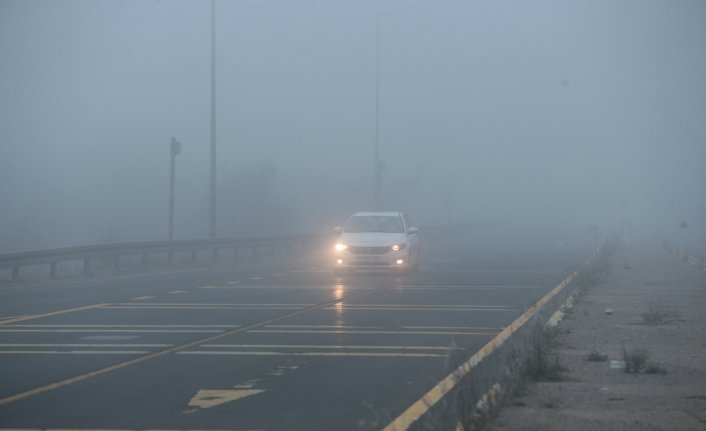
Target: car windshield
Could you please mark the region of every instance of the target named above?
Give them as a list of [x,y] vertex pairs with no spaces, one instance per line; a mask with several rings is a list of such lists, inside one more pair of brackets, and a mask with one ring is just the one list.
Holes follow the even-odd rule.
[[351,233],[375,232],[394,233],[404,233],[404,229],[402,221],[399,216],[353,216],[348,222],[345,227],[344,232]]

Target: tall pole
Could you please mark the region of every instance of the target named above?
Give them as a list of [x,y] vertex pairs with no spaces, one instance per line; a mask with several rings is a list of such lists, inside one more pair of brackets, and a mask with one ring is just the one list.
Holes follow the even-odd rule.
[[211,29],[211,105],[210,114],[211,112],[210,130],[210,205],[209,234],[211,238],[217,237],[217,217],[216,162],[216,82],[216,62],[215,58],[216,54],[215,35],[215,0],[212,0]]
[[380,160],[379,147],[379,125],[380,121],[379,117],[380,111],[379,107],[380,99],[379,91],[380,87],[380,14],[377,18],[376,37],[376,72],[375,95],[375,115],[374,158],[374,205],[376,210],[380,210],[382,206],[381,190],[382,184],[382,165]]
[[181,152],[181,143],[177,141],[173,136],[170,142],[170,182],[169,189],[170,187],[169,208],[169,218],[168,237],[169,241],[173,240],[174,228],[174,214],[175,192],[175,164],[176,156]]

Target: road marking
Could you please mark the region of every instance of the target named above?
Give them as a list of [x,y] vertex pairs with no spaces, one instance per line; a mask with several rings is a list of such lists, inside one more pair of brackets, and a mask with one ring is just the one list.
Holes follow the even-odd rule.
[[383,352],[379,353],[373,352],[287,352],[265,351],[181,351],[174,354],[177,355],[195,355],[206,356],[210,355],[217,356],[309,356],[332,357],[421,357],[425,358],[432,357],[436,358],[441,357],[447,357],[447,354],[426,353],[389,353]]
[[393,431],[406,430],[442,399],[448,393],[452,390],[484,359],[500,346],[521,327],[540,309],[569,284],[578,273],[574,272],[566,278],[499,333],[468,359],[431,389],[425,395],[410,406],[401,414],[386,426],[382,431]]
[[228,284],[233,285],[240,284],[241,282],[242,281],[234,280],[236,281],[232,281],[228,282]]
[[81,328],[65,329],[59,329],[43,328],[39,329],[19,328],[12,328],[10,329],[0,328],[0,333],[221,333],[226,330],[188,329],[85,329]]
[[104,355],[112,354],[117,355],[136,355],[149,353],[149,351],[144,351],[134,350],[130,351],[108,350],[88,350],[78,351],[74,350],[70,351],[47,351],[27,350],[5,351],[0,350],[0,355],[97,355],[95,354]]
[[61,347],[74,348],[78,347],[93,348],[113,348],[140,347],[144,348],[151,347],[170,347],[174,345],[170,344],[109,344],[104,343],[100,344],[69,344],[47,343],[0,343],[0,347]]
[[450,326],[400,326],[400,329],[422,329],[429,330],[434,329],[438,330],[442,329],[453,330],[484,330],[496,332],[505,328],[501,327],[499,328],[491,327],[472,327]]
[[143,296],[139,297],[131,298],[131,300],[138,301],[150,299],[154,298],[154,296]]
[[[418,286],[389,286],[388,289],[396,291],[405,290],[415,291],[416,290],[482,290],[505,289],[544,289],[544,286],[524,285],[446,285],[440,286],[424,285]],[[262,290],[266,289],[271,290],[330,290],[336,288],[341,285],[332,284],[320,285],[276,285],[272,284],[264,285],[240,285],[234,286],[216,285],[200,286],[199,289],[243,290]],[[353,285],[343,284],[347,290],[368,290],[374,288],[364,285]]]
[[302,345],[294,344],[278,345],[256,344],[207,344],[198,346],[202,348],[255,348],[278,349],[322,349],[345,350],[357,349],[372,350],[378,349],[381,350],[462,350],[458,347],[436,346],[415,346],[401,345],[397,346],[391,345]]
[[378,331],[374,330],[367,331],[363,330],[277,330],[255,329],[253,330],[247,331],[251,333],[274,333],[313,334],[376,334],[387,335],[391,334],[396,335],[476,335],[483,336],[494,335],[496,332],[474,332],[452,331],[392,331],[382,330]]
[[[453,306],[449,305],[439,306],[419,306],[409,305],[403,306],[397,305],[387,306],[374,304],[368,305],[349,305],[322,308],[323,310],[370,311],[475,311],[498,312],[517,312],[518,308],[504,307],[468,306]],[[248,304],[216,306],[190,305],[168,305],[136,304],[134,305],[109,305],[102,308],[107,309],[141,309],[146,310],[151,309],[172,310],[170,309],[207,310],[294,310],[313,305],[314,304]]]
[[188,407],[198,407],[204,409],[212,407],[255,395],[265,392],[265,390],[251,389],[210,390],[205,390],[201,389],[196,394],[189,402]]
[[375,292],[375,290],[371,290],[366,292],[349,293],[348,295],[310,307],[292,312],[263,321],[237,328],[184,344],[149,354],[76,376],[2,398],[0,398],[0,405],[2,405],[39,394],[47,392],[117,370],[148,361],[157,358],[177,353],[181,351],[236,334],[245,332],[277,322],[288,319],[335,304],[354,297]]
[[169,294],[182,294],[188,292],[185,290],[178,290],[174,291],[166,292]]
[[[24,429],[22,428],[0,428],[0,431],[203,431],[203,429],[124,429],[112,428],[108,429],[90,428],[43,428],[45,429],[31,428]],[[236,429],[220,430],[217,429],[208,431],[262,431],[264,430],[248,429]]]
[[142,303],[138,304],[130,303],[115,303],[107,304],[108,307],[119,306],[124,306],[142,308],[150,308],[162,306],[168,307],[173,306],[185,306],[202,307],[225,306],[294,306],[309,307],[317,304],[309,303],[193,303],[189,302],[187,303],[166,302],[162,303]]
[[142,309],[146,310],[151,309],[161,309],[165,310],[176,309],[203,310],[242,310],[246,309],[259,310],[277,310],[281,309],[288,310],[295,310],[304,307],[295,304],[293,305],[282,305],[278,306],[274,305],[266,306],[248,305],[244,305],[238,306],[191,306],[185,305],[163,306],[106,306],[105,309]]
[[250,280],[262,280],[265,278],[261,276],[254,276],[256,277],[251,277]]
[[106,303],[100,303],[98,304],[62,310],[40,314],[23,316],[8,320],[2,321],[1,320],[0,325],[4,325],[16,322],[36,319],[70,313],[103,307],[109,304]]
[[18,328],[89,328],[216,328],[231,329],[240,327],[240,325],[190,325],[168,324],[148,324],[144,325],[140,324],[31,324],[27,325],[8,325],[9,327]]

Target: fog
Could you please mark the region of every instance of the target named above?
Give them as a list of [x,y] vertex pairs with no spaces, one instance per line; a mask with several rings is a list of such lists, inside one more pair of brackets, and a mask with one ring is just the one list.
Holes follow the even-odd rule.
[[[368,0],[216,0],[216,35],[218,235],[231,236],[328,231],[356,210],[372,209],[377,81],[379,85],[379,153],[383,163],[382,207],[405,211],[421,226],[454,223],[489,224],[499,229],[588,234],[595,225],[607,231],[619,227],[695,242],[706,240],[706,1],[562,1]],[[175,239],[208,237],[210,110],[211,1],[0,0],[0,253],[84,244],[167,239],[170,137],[184,145],[176,160]],[[376,72],[377,23],[380,19],[378,76]]]

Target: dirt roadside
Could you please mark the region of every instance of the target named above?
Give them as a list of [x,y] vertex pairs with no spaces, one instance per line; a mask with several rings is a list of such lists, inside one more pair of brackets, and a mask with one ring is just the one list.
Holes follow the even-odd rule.
[[[485,428],[492,431],[523,430],[706,430],[706,272],[665,252],[650,244],[624,244],[613,255],[610,268],[600,281],[581,293],[574,306],[559,325],[555,351],[559,365],[563,370],[556,381],[529,383],[520,387],[495,419]],[[628,365],[637,365],[638,373],[626,372],[623,362],[627,359]]]

